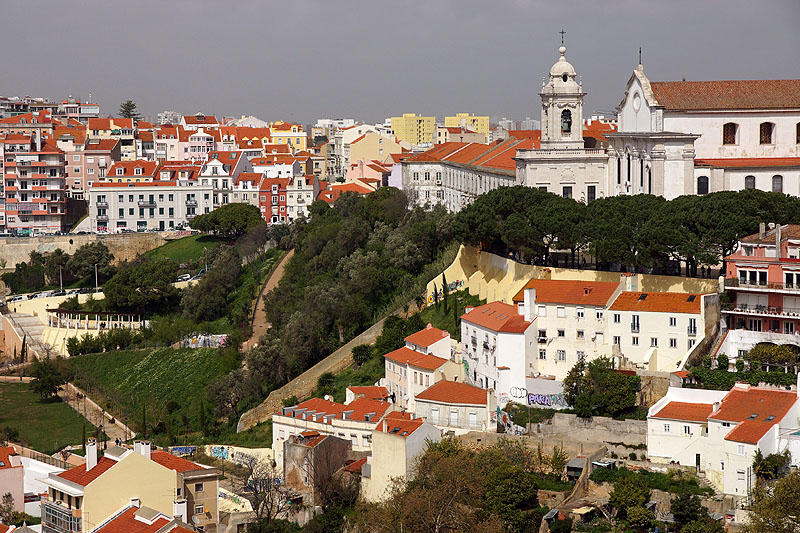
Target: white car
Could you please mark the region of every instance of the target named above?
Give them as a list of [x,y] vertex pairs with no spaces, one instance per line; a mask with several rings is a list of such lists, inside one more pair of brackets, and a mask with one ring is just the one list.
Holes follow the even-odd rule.
[[176,282],[181,282],[188,281],[192,278],[191,274],[181,274],[176,280]]

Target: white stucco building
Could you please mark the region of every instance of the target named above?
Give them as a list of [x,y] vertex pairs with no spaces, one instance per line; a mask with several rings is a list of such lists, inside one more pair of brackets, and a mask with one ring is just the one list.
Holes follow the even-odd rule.
[[455,434],[464,434],[470,431],[494,432],[491,415],[496,409],[496,400],[493,391],[479,388],[465,383],[445,380],[441,380],[416,396],[415,414],[441,429],[445,431],[451,431]]
[[[647,435],[648,457],[651,461],[665,463],[673,462],[696,467],[719,490],[726,494],[745,498],[756,482],[752,466],[756,451],[760,449],[764,456],[788,449],[794,451],[800,411],[797,392],[773,388],[753,387],[745,383],[738,383],[729,391],[716,391],[670,387],[667,394],[649,409]],[[796,465],[799,458],[793,454],[792,463]]]

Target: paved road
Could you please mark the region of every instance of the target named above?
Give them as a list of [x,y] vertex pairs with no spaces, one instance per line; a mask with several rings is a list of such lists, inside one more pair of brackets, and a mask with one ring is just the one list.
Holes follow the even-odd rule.
[[243,349],[246,350],[257,344],[259,338],[266,333],[270,326],[266,314],[263,303],[263,296],[273,289],[280,281],[283,275],[285,266],[288,261],[294,254],[294,250],[290,250],[281,260],[272,272],[258,297],[256,304],[256,309],[253,324],[253,335],[243,345]]
[[115,421],[115,423],[111,423],[111,415],[100,408],[90,399],[83,395],[83,398],[78,398],[78,394],[79,390],[70,384],[59,392],[59,394],[63,400],[96,427],[98,427],[102,424],[105,432],[109,437],[109,441],[112,445],[116,438],[124,440],[133,438],[136,434],[127,430]]

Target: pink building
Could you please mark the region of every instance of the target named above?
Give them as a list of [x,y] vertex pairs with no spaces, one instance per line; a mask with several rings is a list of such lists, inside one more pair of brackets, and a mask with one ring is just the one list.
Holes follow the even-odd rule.
[[[20,456],[17,455],[16,450],[12,447],[0,447],[0,496],[10,492],[14,500],[14,511],[24,511],[24,471]],[[0,528],[4,527],[0,524]]]

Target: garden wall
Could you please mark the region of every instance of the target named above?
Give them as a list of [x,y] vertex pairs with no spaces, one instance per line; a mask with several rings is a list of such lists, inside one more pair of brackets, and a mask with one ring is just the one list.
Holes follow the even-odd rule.
[[[643,420],[616,420],[606,417],[593,417],[589,419],[582,419],[576,415],[563,413],[555,413],[550,424],[539,424],[532,427],[534,438],[537,434],[542,436],[546,442],[552,442],[554,438],[572,442],[574,446],[584,444],[593,449],[611,443],[621,443],[632,447],[646,445],[647,427],[647,422]],[[636,454],[643,453],[643,449]]]
[[95,242],[102,242],[107,246],[117,262],[134,259],[136,256],[167,243],[167,238],[172,236],[165,233],[131,233],[127,234],[103,235],[90,234],[80,235],[24,237],[0,238],[0,260],[6,260],[6,268],[13,268],[16,263],[28,260],[31,252],[48,253],[58,248],[69,254],[74,253],[80,246]]

